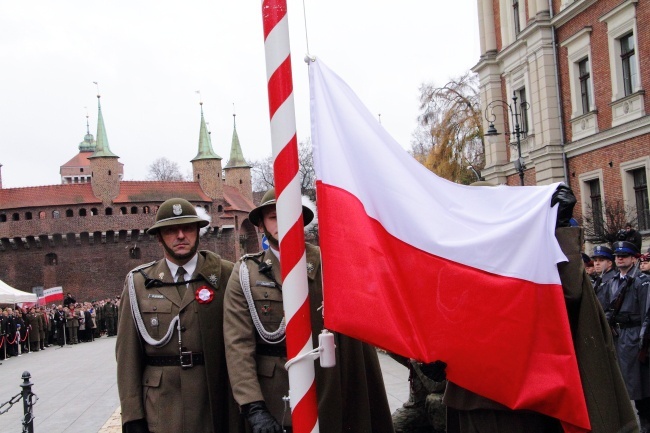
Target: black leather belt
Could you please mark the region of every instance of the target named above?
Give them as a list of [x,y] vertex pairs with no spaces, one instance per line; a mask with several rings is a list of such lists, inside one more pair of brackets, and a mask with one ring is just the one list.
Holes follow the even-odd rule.
[[285,357],[287,356],[286,350],[286,346],[271,345],[261,344],[257,344],[256,347],[256,354],[264,356]]
[[180,366],[187,368],[199,365],[205,365],[204,354],[202,353],[183,352],[182,357],[178,355],[166,356],[146,356],[146,364],[150,366]]

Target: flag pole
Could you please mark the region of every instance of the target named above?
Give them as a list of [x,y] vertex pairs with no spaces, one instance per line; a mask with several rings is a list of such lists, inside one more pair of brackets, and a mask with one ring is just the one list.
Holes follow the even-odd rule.
[[[286,0],[262,0],[262,9],[265,44],[265,51],[272,144],[274,160],[274,174],[280,247],[281,269],[283,280],[283,300],[286,322],[287,359],[292,360],[313,350],[307,279],[304,230],[298,167],[298,153],[287,10]],[[310,361],[294,363],[288,370],[293,431],[297,433],[319,433],[314,364]]]

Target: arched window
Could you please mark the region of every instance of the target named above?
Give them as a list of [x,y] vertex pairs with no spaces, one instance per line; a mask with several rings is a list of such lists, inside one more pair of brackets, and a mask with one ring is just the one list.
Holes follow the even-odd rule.
[[91,208],[90,213],[91,216],[95,216],[98,215],[98,209],[96,208]]
[[148,214],[150,213],[150,209],[149,206],[144,206],[143,208],[143,212],[144,214]]
[[218,212],[223,212],[223,208],[222,205],[218,205]]
[[209,206],[207,205],[203,208],[205,208],[206,213],[209,213]]
[[25,219],[27,220],[31,220],[33,219],[32,212],[26,212],[25,215]]
[[113,209],[109,207],[107,208],[105,208],[105,215],[112,215],[113,213]]
[[137,214],[138,212],[138,208],[136,206],[132,206],[130,211],[132,211],[129,213],[133,214]]
[[44,211],[40,211],[39,214],[39,219],[45,219],[46,217],[46,213]]
[[17,213],[13,213],[12,216],[12,220],[15,221],[19,221],[20,219],[20,215]]
[[49,253],[45,255],[45,263],[43,263],[47,266],[56,266],[58,263],[58,258],[56,254],[54,253]]
[[88,216],[87,215],[86,209],[83,208],[79,210],[79,216],[86,217],[84,216]]
[[54,219],[58,219],[60,216],[60,212],[55,210],[55,211],[52,212],[52,216]]
[[127,213],[127,208],[125,207],[121,207],[120,210],[120,214],[122,215],[126,215]]
[[66,217],[73,217],[74,214],[72,209],[67,209],[66,212]]
[[159,209],[159,206],[154,206],[153,210],[155,214],[156,213],[157,213]]
[[0,214],[0,222],[5,222],[7,221],[7,217],[6,214]]
[[109,177],[111,174],[112,176],[112,173],[110,169],[108,172]]

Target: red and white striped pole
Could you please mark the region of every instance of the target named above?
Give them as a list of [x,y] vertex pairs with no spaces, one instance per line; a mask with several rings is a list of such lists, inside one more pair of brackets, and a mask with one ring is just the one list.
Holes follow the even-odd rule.
[[[303,218],[298,168],[298,153],[287,10],[286,0],[262,0],[262,7],[272,144],[274,159],[274,171],[281,264],[283,283],[283,301],[287,325],[286,332],[287,356],[289,360],[313,350],[308,292]],[[310,359],[294,364],[289,370],[290,397],[293,431],[297,433],[319,433],[317,400],[315,382],[314,365]]]

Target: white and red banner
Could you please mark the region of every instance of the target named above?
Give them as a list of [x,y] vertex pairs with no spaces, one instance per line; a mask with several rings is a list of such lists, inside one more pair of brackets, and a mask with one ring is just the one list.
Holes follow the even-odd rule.
[[55,287],[43,290],[43,295],[39,297],[38,301],[39,305],[46,305],[55,302],[64,300],[63,292],[63,288],[60,286]]
[[438,177],[412,158],[388,133],[341,79],[318,60],[309,66],[311,98],[312,138],[316,171],[320,240],[323,268],[325,326],[391,351],[423,361],[445,360],[449,381],[514,409],[532,410],[560,419],[567,432],[586,432],[590,426],[556,263],[566,260],[554,236],[557,209],[550,207],[551,197],[557,186],[497,187],[459,185]]

